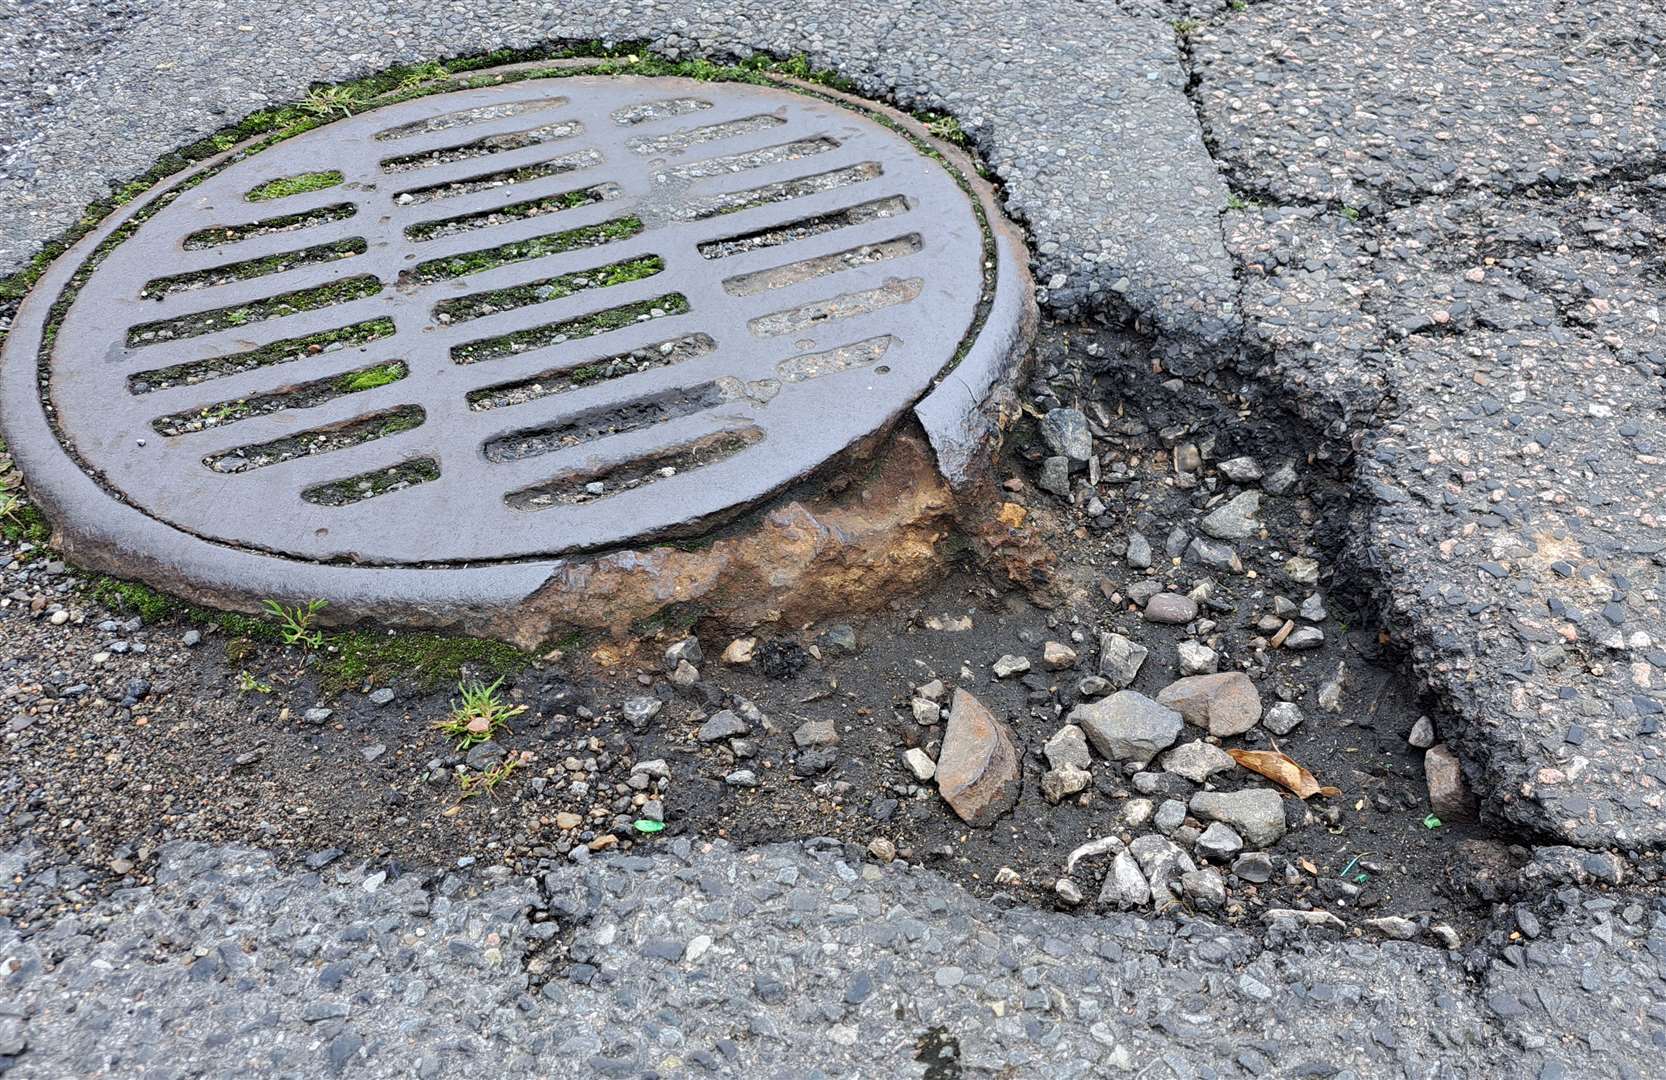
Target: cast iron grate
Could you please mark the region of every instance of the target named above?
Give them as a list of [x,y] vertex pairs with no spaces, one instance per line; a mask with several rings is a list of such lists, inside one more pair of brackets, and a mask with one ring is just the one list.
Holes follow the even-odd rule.
[[447,93],[387,107],[331,124],[227,166],[143,222],[86,280],[60,324],[44,375],[58,434],[105,487],[155,519],[202,538],[302,559],[412,564],[513,560],[605,546],[703,524],[772,493],[891,423],[929,388],[975,321],[985,280],[984,231],[969,199],[949,172],[896,132],[846,107],[783,89],[579,76]]

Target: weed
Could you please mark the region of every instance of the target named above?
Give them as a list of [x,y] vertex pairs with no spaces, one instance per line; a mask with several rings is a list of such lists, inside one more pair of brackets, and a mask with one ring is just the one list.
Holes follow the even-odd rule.
[[458,689],[462,699],[453,706],[449,716],[434,725],[447,736],[458,740],[456,749],[464,750],[474,745],[491,739],[501,731],[507,730],[507,720],[526,711],[525,705],[508,705],[497,693],[504,677],[500,677],[489,685],[476,681],[459,682]]
[[318,117],[332,117],[339,112],[341,116],[348,117],[365,103],[363,92],[357,87],[344,84],[315,87],[299,106],[303,111]]
[[252,693],[269,694],[273,691],[273,687],[270,683],[262,681],[253,676],[247,670],[240,670],[238,678],[238,688],[241,693]]
[[936,138],[955,146],[963,148],[969,147],[971,140],[955,117],[946,114],[924,113],[919,117],[925,124],[928,132]]
[[324,189],[342,184],[345,176],[339,171],[330,170],[300,174],[273,180],[246,193],[248,201],[266,201]]
[[459,786],[465,799],[484,792],[490,794],[501,783],[531,758],[530,752],[524,752],[506,757],[502,763],[495,768],[474,773],[467,773],[459,776]]
[[1201,23],[1196,19],[1181,18],[1173,21],[1172,25],[1176,34],[1183,38],[1188,37],[1200,27]]
[[1229,192],[1226,201],[1226,205],[1229,210],[1243,210],[1248,208],[1251,204],[1236,193]]
[[1360,216],[1359,210],[1352,207],[1344,206],[1340,211],[1342,216],[1347,220],[1351,222],[1355,222],[1359,220]]
[[304,605],[288,608],[275,600],[267,599],[261,602],[266,611],[277,620],[277,627],[284,645],[298,645],[308,650],[317,649],[323,642],[323,633],[311,628],[317,616],[327,605],[327,601],[320,599],[311,599]]

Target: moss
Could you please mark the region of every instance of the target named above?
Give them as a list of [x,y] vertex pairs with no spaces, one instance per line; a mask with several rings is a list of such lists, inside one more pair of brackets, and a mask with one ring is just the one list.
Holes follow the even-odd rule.
[[377,295],[383,289],[380,280],[372,275],[361,275],[317,287],[289,292],[237,308],[216,310],[136,325],[128,332],[127,343],[132,348],[146,343],[146,335],[165,334],[167,339],[206,335],[226,328],[345,303]]
[[333,261],[365,253],[368,243],[362,238],[349,238],[291,252],[226,264],[211,269],[152,279],[142,287],[140,294],[143,299],[160,299],[178,290],[253,279],[291,269]]
[[402,362],[395,361],[390,363],[344,374],[337,379],[334,384],[335,389],[342,393],[354,393],[374,389],[394,383],[405,377],[407,370]]
[[432,308],[435,314],[455,322],[465,321],[502,311],[544,303],[589,290],[614,286],[645,279],[664,271],[664,262],[657,255],[611,264],[591,270],[578,271],[509,288],[474,294],[438,303]]
[[158,622],[180,611],[183,607],[179,602],[145,585],[101,575],[93,581],[89,593],[92,599],[116,612],[138,614],[148,623]]
[[327,635],[323,650],[317,655],[317,670],[327,689],[333,692],[373,683],[386,684],[395,680],[410,680],[426,690],[455,684],[462,679],[466,667],[488,677],[504,677],[518,673],[530,665],[535,657],[510,645],[470,637],[364,630]]
[[605,310],[573,320],[528,329],[452,347],[451,354],[454,361],[467,364],[496,358],[566,340],[575,340],[621,328],[651,316],[656,308],[666,315],[682,314],[689,310],[688,300],[681,294],[667,294],[659,297]]
[[217,376],[235,374],[274,364],[289,362],[326,351],[327,346],[338,343],[347,347],[361,346],[395,333],[395,325],[391,319],[383,317],[299,338],[284,339],[246,352],[137,373],[129,377],[130,388],[140,383],[190,383]]
[[34,505],[21,497],[16,497],[0,520],[0,534],[13,543],[25,542],[37,545],[44,545],[50,540],[51,529],[45,518]]
[[308,173],[276,179],[255,188],[246,193],[246,197],[250,202],[266,201],[329,188],[342,184],[345,176],[339,171],[329,170]]
[[254,236],[343,220],[353,216],[358,210],[352,203],[341,203],[319,209],[262,219],[245,225],[231,226],[214,226],[192,233],[182,242],[187,250],[196,250],[239,242]]
[[602,188],[593,186],[551,196],[517,203],[497,209],[415,224],[405,230],[406,236],[417,241],[423,241],[442,234],[449,234],[508,220],[519,220],[552,212],[573,209],[603,200],[605,194]]
[[380,469],[305,489],[302,493],[303,500],[319,505],[340,506],[385,494],[396,487],[408,487],[438,479],[440,472],[437,462],[431,458],[421,458],[404,462],[391,468]]
[[632,215],[601,223],[506,244],[493,248],[421,263],[412,272],[413,279],[420,283],[428,283],[478,273],[501,266],[567,251],[595,246],[631,237],[642,231],[644,224],[640,218]]
[[397,412],[379,425],[375,430],[374,438],[383,438],[418,428],[423,423],[424,415],[421,409],[410,409]]
[[148,623],[156,623],[177,615],[195,624],[219,629],[233,639],[276,643],[282,640],[279,627],[265,619],[237,613],[212,610],[193,605],[143,584],[101,575],[91,579],[88,591],[90,598],[118,613],[137,614]]

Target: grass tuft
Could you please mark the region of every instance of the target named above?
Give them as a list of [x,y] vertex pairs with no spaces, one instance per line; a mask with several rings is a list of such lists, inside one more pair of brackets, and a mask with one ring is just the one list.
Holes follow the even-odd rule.
[[459,682],[458,687],[460,700],[454,704],[450,715],[434,724],[446,736],[457,740],[456,748],[460,751],[494,738],[501,732],[508,730],[507,721],[526,711],[526,705],[508,705],[498,692],[505,677],[501,676],[489,685],[476,681]]

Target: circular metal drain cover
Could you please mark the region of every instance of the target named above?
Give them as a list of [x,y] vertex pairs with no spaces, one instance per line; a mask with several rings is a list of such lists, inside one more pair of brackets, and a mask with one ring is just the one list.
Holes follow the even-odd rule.
[[[775,492],[895,421],[951,366],[989,298],[990,233],[954,174],[904,136],[851,107],[782,89],[670,79],[573,76],[439,94],[349,117],[197,175],[89,264],[86,243],[53,268],[24,307],[6,355],[6,427],[32,484],[46,484],[44,503],[70,534],[125,548],[137,568],[203,559],[202,546],[308,563],[419,567],[506,564],[694,530]],[[43,436],[83,474],[64,486]],[[30,409],[16,401],[23,386],[42,391]],[[56,302],[62,314],[49,336],[46,308]]]

